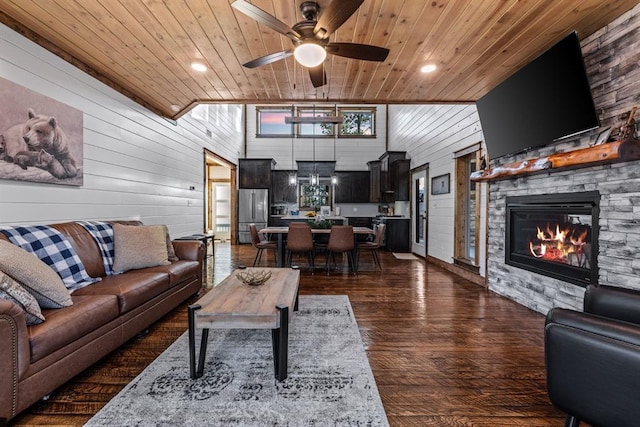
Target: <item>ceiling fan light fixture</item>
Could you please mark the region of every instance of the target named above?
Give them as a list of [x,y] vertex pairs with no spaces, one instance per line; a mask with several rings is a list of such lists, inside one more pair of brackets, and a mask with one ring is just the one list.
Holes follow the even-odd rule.
[[301,65],[305,67],[312,68],[317,66],[323,63],[326,58],[327,54],[326,50],[321,46],[315,43],[303,43],[295,48],[294,53],[295,58]]

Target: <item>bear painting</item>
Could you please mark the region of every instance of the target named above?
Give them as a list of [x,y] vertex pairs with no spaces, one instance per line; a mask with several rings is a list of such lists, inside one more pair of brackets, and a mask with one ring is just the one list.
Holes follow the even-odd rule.
[[6,179],[70,185],[83,185],[83,115],[81,111],[43,95],[0,78],[0,93],[4,99],[0,104],[0,179]]

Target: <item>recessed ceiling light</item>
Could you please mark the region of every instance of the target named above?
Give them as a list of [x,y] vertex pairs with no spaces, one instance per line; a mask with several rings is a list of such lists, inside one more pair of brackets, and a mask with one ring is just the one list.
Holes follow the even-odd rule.
[[203,64],[199,62],[193,62],[191,65],[192,69],[199,72],[205,72],[207,69],[207,67]]
[[421,72],[426,73],[430,73],[435,71],[437,67],[436,66],[435,64],[426,64],[428,65],[424,65],[421,69]]
[[180,106],[179,106],[176,104],[172,104],[170,107],[172,111],[176,112],[180,111]]

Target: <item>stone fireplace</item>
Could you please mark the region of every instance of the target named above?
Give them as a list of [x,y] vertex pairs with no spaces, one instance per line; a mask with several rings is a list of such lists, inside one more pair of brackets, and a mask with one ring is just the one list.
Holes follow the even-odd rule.
[[[536,200],[538,196],[553,195],[564,198],[568,195],[589,192],[599,192],[597,225],[592,221],[591,225],[592,239],[589,280],[596,280],[598,284],[640,289],[640,160],[602,165],[592,165],[570,170],[549,170],[530,175],[495,180],[489,183],[487,262],[486,277],[490,289],[538,312],[545,314],[552,308],[557,306],[582,310],[585,284],[513,265],[507,259],[507,240],[507,200]],[[595,103],[599,113],[602,126],[620,126],[620,115],[637,106],[640,83],[636,72],[640,54],[637,47],[640,42],[640,5],[599,31],[581,41],[582,49]],[[491,167],[534,158],[538,158],[591,146],[596,142],[598,131],[578,138],[569,139],[521,154],[500,158],[490,162]],[[559,222],[570,223],[576,221],[567,217],[577,217],[583,223],[582,213],[563,212],[567,219]],[[543,242],[533,240],[533,246],[540,246]],[[550,224],[550,231],[556,233],[556,228]],[[541,252],[539,247],[534,249],[538,256]],[[545,224],[545,233],[550,236]]]
[[582,286],[597,283],[598,274],[597,261],[599,224],[598,226],[600,194],[595,191],[558,194],[548,194],[533,196],[514,196],[506,198],[505,229],[505,264]]

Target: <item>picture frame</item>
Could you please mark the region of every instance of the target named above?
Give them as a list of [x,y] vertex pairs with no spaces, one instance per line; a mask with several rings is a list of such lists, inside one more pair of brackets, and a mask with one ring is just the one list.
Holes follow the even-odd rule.
[[609,126],[600,131],[598,134],[595,142],[594,145],[599,145],[604,143],[607,142],[612,131],[612,127],[610,126]]
[[437,195],[446,194],[450,193],[450,174],[449,173],[441,175],[431,178],[431,195]]

